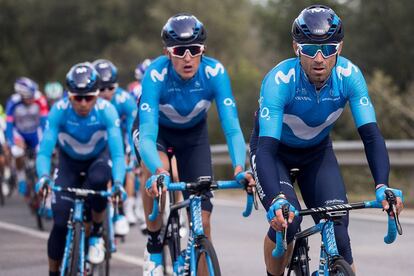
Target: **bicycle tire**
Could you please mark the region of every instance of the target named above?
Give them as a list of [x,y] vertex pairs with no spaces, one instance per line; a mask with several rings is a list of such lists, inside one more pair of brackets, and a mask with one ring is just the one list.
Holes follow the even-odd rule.
[[351,267],[348,262],[347,262],[341,257],[334,259],[330,266],[330,275],[335,276],[355,276],[355,275]]
[[199,275],[198,270],[200,267],[200,262],[205,258],[207,269],[208,276],[209,275],[219,276],[221,275],[220,268],[217,256],[214,248],[211,242],[205,237],[200,237],[202,238],[197,238],[195,246],[196,248],[195,257],[196,255],[196,267],[197,275]]
[[[179,234],[179,219],[177,215],[175,214],[170,214],[168,226],[167,224],[166,229],[164,245],[165,244],[167,248],[167,250],[163,250],[164,257],[163,259],[164,273],[166,274],[168,273],[167,269],[169,264],[173,265],[177,260],[181,250],[181,238]],[[170,258],[168,259],[166,258],[166,254],[168,254]],[[172,262],[168,264],[168,260]]]
[[[296,262],[291,266],[291,270],[288,271],[293,273],[294,276],[309,276],[310,274],[308,257],[308,253],[306,249],[302,246],[299,246],[297,250],[296,257],[292,258],[296,258]],[[292,275],[292,274],[289,273],[288,275]]]
[[77,222],[74,225],[71,251],[69,257],[69,269],[65,275],[73,276],[77,276],[78,274],[79,263],[80,255],[80,247],[81,227],[81,223]]

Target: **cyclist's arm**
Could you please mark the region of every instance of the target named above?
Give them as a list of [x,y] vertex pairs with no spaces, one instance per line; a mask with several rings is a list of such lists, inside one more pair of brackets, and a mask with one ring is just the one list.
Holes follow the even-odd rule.
[[7,103],[6,108],[6,128],[5,132],[6,140],[8,145],[11,146],[14,144],[13,134],[14,122],[14,118],[13,114],[15,106],[15,103],[11,100],[10,99]]
[[134,152],[134,147],[132,135],[132,130],[135,118],[137,114],[137,107],[135,103],[133,98],[126,92],[125,93],[127,94],[127,98],[125,102],[126,125],[126,129],[128,137],[128,142],[132,152]]
[[383,184],[388,185],[388,181],[390,168],[389,158],[384,139],[377,125],[374,107],[368,94],[367,86],[360,70],[356,71],[353,71],[350,77],[346,79],[346,85],[349,90],[349,101],[354,120],[359,133],[364,145],[366,155],[372,175],[374,179],[375,185]]
[[142,84],[142,95],[138,105],[139,119],[139,153],[144,163],[151,173],[155,174],[158,169],[162,168],[162,163],[157,150],[156,143],[158,133],[159,103],[159,96],[161,88],[161,81],[155,78],[151,78],[150,74],[145,74]]
[[227,72],[224,69],[221,74],[219,74],[213,79],[215,92],[215,98],[219,117],[227,143],[233,167],[233,169],[240,165],[243,171],[245,167],[246,150],[245,141],[240,127],[235,100],[232,94],[230,82]]
[[40,111],[40,125],[42,130],[46,129],[45,128],[49,110],[48,111],[48,106],[46,98],[42,95],[40,95],[39,98],[36,99],[36,104],[38,104]]
[[114,106],[108,102],[106,102],[107,105],[104,110],[105,114],[106,122],[108,137],[108,144],[112,162],[112,177],[114,182],[123,183],[125,176],[125,159],[123,147],[123,142],[120,125],[120,120],[117,112]]
[[264,81],[261,88],[260,109],[257,116],[259,116],[259,136],[257,148],[254,159],[252,166],[256,168],[256,172],[258,180],[257,185],[260,185],[263,191],[261,198],[264,207],[268,210],[274,198],[281,190],[279,173],[277,168],[278,158],[278,149],[281,137],[284,108],[289,99],[289,86],[283,83],[277,84],[274,80],[274,73],[270,72]]
[[54,105],[48,117],[45,129],[39,148],[36,159],[36,168],[37,174],[39,178],[45,175],[50,175],[51,171],[51,160],[52,154],[56,144],[59,130],[59,125],[62,119],[64,119],[64,112],[58,105]]

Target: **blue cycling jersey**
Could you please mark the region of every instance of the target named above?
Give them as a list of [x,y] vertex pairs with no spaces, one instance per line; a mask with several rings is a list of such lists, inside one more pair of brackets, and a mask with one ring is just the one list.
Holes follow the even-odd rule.
[[134,98],[127,92],[123,88],[118,87],[115,92],[111,100],[112,105],[113,104],[117,111],[121,121],[121,124],[127,135],[128,139],[128,143],[131,149],[133,149],[132,130],[133,123],[135,118],[137,114],[137,107]]
[[328,135],[334,123],[339,117],[348,101],[357,127],[376,121],[374,109],[368,94],[366,83],[359,68],[343,57],[338,57],[337,63],[333,69],[331,75],[324,86],[318,91],[308,79],[301,67],[299,58],[288,59],[279,64],[269,72],[263,81],[261,89],[259,122],[260,126],[260,136],[266,136],[275,138],[288,146],[304,148],[316,145]]
[[194,77],[188,80],[184,80],[176,73],[170,60],[165,56],[161,56],[152,62],[145,74],[142,83],[142,94],[139,105],[139,116],[140,120],[139,131],[139,148],[143,161],[153,174],[157,169],[163,166],[157,153],[156,142],[158,131],[158,124],[169,128],[184,129],[191,127],[204,120],[213,100],[216,101],[218,112],[227,142],[233,166],[241,165],[244,169],[245,159],[245,142],[240,128],[235,100],[232,94],[229,77],[223,65],[213,58],[203,56],[199,67]]
[[123,143],[120,128],[120,123],[118,115],[114,106],[107,101],[99,98],[88,116],[82,117],[76,114],[68,98],[65,98],[58,101],[53,107],[49,115],[43,138],[40,144],[40,148],[37,156],[36,167],[38,176],[49,175],[50,171],[51,158],[53,150],[57,141],[62,151],[75,160],[89,160],[95,158],[109,146],[112,163],[112,175],[114,181],[123,183],[125,172],[125,165],[123,149]]

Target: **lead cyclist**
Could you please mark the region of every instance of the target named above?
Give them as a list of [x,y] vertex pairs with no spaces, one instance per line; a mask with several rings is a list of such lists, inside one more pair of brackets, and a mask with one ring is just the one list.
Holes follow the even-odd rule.
[[[282,61],[267,74],[262,83],[260,94],[260,108],[256,116],[256,121],[250,144],[251,163],[254,170],[259,196],[267,212],[267,218],[270,226],[264,241],[265,262],[268,275],[283,275],[293,247],[292,240],[301,222],[301,218],[294,218],[294,209],[301,209],[289,176],[290,169],[299,168],[297,180],[305,204],[309,208],[347,202],[346,192],[329,134],[335,121],[339,118],[345,106],[349,102],[356,127],[363,142],[370,169],[372,174],[377,201],[381,202],[386,211],[389,207],[384,198],[384,190],[390,189],[388,180],[390,168],[388,153],[382,136],[377,124],[373,105],[368,94],[366,83],[360,69],[349,60],[340,55],[343,45],[344,31],[341,20],[330,7],[319,5],[314,5],[304,9],[294,21],[292,27],[293,49],[296,57]],[[348,216],[344,216],[334,228],[339,254],[355,269],[348,232]],[[288,202],[291,206],[288,220],[289,226],[287,232],[288,250],[281,258],[275,259],[271,253],[275,246],[275,231],[280,231],[288,226],[282,215],[281,206]],[[401,212],[403,208],[401,190],[393,189],[397,196],[397,213]],[[314,217],[315,223],[319,219]]]

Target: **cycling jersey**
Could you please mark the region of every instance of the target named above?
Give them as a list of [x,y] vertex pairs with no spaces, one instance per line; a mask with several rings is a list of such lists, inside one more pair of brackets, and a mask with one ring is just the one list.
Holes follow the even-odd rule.
[[240,164],[244,169],[245,159],[245,142],[239,124],[235,101],[231,91],[230,81],[227,73],[222,64],[213,58],[202,56],[198,70],[194,77],[188,80],[183,80],[175,71],[171,62],[165,55],[153,61],[146,71],[142,83],[142,94],[139,104],[139,137],[139,143],[140,155],[151,172],[155,173],[156,169],[163,166],[157,153],[156,144],[158,125],[175,129],[184,129],[189,128],[204,120],[213,100],[216,101],[219,116],[229,148],[230,156],[234,167]]
[[258,147],[253,166],[257,166],[258,181],[257,186],[264,190],[271,188],[280,191],[280,184],[274,179],[279,179],[278,171],[269,168],[274,168],[278,158],[276,153],[278,140],[284,145],[294,148],[307,148],[318,145],[328,136],[333,124],[339,118],[348,100],[354,120],[365,146],[370,168],[376,183],[388,184],[389,162],[384,140],[377,127],[374,109],[368,94],[366,83],[360,70],[346,58],[338,57],[337,62],[324,86],[317,91],[304,72],[301,67],[299,58],[289,59],[282,62],[269,72],[262,83],[260,102],[259,119],[255,135],[260,137],[259,141],[253,143],[250,147]]
[[123,183],[125,172],[125,167],[122,138],[120,128],[120,121],[118,115],[114,106],[107,101],[99,98],[94,107],[88,115],[84,117],[77,115],[72,106],[68,98],[64,98],[55,103],[49,115],[43,138],[41,142],[39,151],[36,162],[38,176],[49,175],[50,173],[51,156],[56,143],[58,141],[60,149],[66,153],[71,158],[75,160],[88,160],[96,158],[103,151],[109,146],[112,163],[112,175],[115,182]]
[[368,94],[366,83],[360,70],[346,58],[338,57],[337,63],[325,85],[318,92],[315,87],[308,79],[301,67],[299,58],[289,59],[282,62],[269,72],[263,81],[261,89],[260,106],[260,136],[266,136],[278,139],[284,144],[293,147],[309,147],[317,144],[328,135],[334,123],[339,118],[348,100],[357,127],[376,121],[374,109]]
[[121,120],[122,127],[127,135],[128,139],[128,143],[131,150],[133,149],[132,130],[133,123],[137,113],[137,107],[133,98],[129,93],[122,89],[123,88],[118,87],[114,93],[113,98],[112,96],[111,102],[116,109]]
[[[37,145],[39,128],[44,129],[48,113],[48,108],[46,99],[40,92],[36,92],[34,98],[34,102],[30,104],[25,104],[19,94],[13,94],[8,101],[6,107],[6,119],[7,123],[6,132],[6,138],[9,145],[14,145],[14,136],[13,134],[14,130],[24,138],[27,143]],[[31,143],[32,140],[36,140],[36,143]]]
[[130,95],[134,97],[135,101],[138,102],[141,96],[142,92],[142,87],[140,82],[136,81],[129,83],[127,88]]

